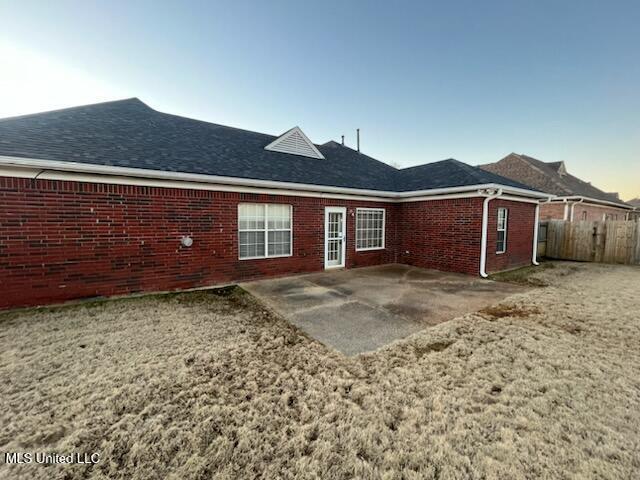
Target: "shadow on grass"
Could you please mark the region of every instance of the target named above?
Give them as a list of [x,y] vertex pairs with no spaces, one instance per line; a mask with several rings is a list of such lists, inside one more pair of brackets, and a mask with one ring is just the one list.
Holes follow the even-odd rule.
[[45,306],[23,307],[8,310],[0,311],[0,322],[28,312],[56,312],[80,308],[89,309],[103,308],[107,305],[118,303],[133,303],[145,299],[153,299],[159,303],[164,302],[190,303],[212,301],[217,298],[223,298],[237,304],[244,304],[250,295],[236,284],[222,287],[217,287],[187,291],[178,291],[134,294],[122,296],[98,296],[72,300],[67,302]]
[[548,283],[536,276],[546,270],[555,268],[554,264],[550,262],[544,262],[537,266],[529,266],[503,272],[493,274],[489,275],[489,279],[496,281],[520,284],[529,286],[542,287],[548,286]]

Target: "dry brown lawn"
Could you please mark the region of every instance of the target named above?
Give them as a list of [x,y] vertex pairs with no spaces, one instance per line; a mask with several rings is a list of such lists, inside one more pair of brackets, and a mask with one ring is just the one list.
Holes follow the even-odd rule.
[[330,351],[239,293],[223,296],[204,292],[113,301],[71,307],[0,314],[0,451],[99,452],[102,460],[95,466],[0,465],[0,478],[242,479],[247,478],[390,479],[580,479],[585,478],[640,479],[640,268],[566,263],[533,274],[550,286],[510,297],[499,306],[433,327],[377,352],[353,358]]

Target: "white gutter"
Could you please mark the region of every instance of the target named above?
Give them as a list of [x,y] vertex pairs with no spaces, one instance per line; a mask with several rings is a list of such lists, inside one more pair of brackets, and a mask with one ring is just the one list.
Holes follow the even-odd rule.
[[570,215],[570,221],[573,222],[574,220],[574,213],[575,205],[579,203],[583,203],[584,202],[584,198],[581,198],[580,200],[571,204]]
[[569,218],[569,205],[567,200],[566,198],[563,200],[564,206],[563,220],[567,221]]
[[61,171],[129,177],[158,179],[189,182],[211,183],[215,184],[308,191],[357,195],[365,195],[384,198],[399,199],[409,198],[417,196],[428,196],[475,191],[479,189],[500,189],[516,195],[534,198],[544,198],[549,195],[531,190],[501,185],[494,183],[466,186],[399,192],[316,185],[289,182],[285,182],[189,173],[162,171],[146,169],[89,164],[85,163],[23,158],[6,156],[0,156],[0,165],[35,168],[51,171]]
[[486,270],[487,239],[488,235],[488,206],[490,201],[499,197],[502,195],[502,189],[500,188],[497,193],[489,192],[489,196],[486,197],[483,202],[482,219],[482,232],[481,241],[480,264],[480,276],[484,278],[488,277]]
[[539,214],[540,206],[539,204],[535,206],[534,227],[533,243],[532,260],[532,265],[538,266],[539,264],[537,260],[537,248],[539,228]]
[[572,196],[562,197],[556,196],[554,199],[555,202],[563,201],[562,202],[583,200],[588,203],[595,203],[597,204],[614,206],[618,208],[633,210],[634,207],[610,201],[601,200],[590,197],[578,196]]

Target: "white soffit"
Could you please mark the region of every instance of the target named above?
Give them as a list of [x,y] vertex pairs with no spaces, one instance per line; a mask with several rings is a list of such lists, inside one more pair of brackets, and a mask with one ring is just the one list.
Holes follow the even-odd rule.
[[318,159],[324,159],[324,157],[321,153],[303,132],[300,128],[296,126],[283,134],[271,143],[265,147],[265,150],[298,155]]

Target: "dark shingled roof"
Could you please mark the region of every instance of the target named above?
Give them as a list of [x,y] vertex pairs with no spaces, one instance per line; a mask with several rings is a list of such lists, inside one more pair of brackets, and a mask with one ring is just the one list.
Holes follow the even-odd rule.
[[548,192],[561,197],[575,196],[586,197],[598,200],[617,203],[623,206],[630,206],[614,194],[605,192],[567,172],[564,162],[544,162],[529,156],[521,154],[511,153],[498,162],[479,166],[483,170],[504,176],[523,183],[527,185],[532,189]]
[[398,191],[414,191],[424,189],[425,179],[428,179],[429,189],[444,188],[471,185],[489,184],[493,183],[532,190],[531,188],[523,184],[464,163],[454,159],[445,160],[398,170],[398,177],[397,186]]
[[447,160],[400,170],[332,141],[316,146],[326,160],[264,150],[263,148],[278,137],[178,116],[156,111],[137,99],[133,98],[0,120],[0,155],[47,160],[76,162],[91,164],[243,178],[396,192],[494,183],[521,188],[529,188],[518,182],[504,178],[454,160]]

